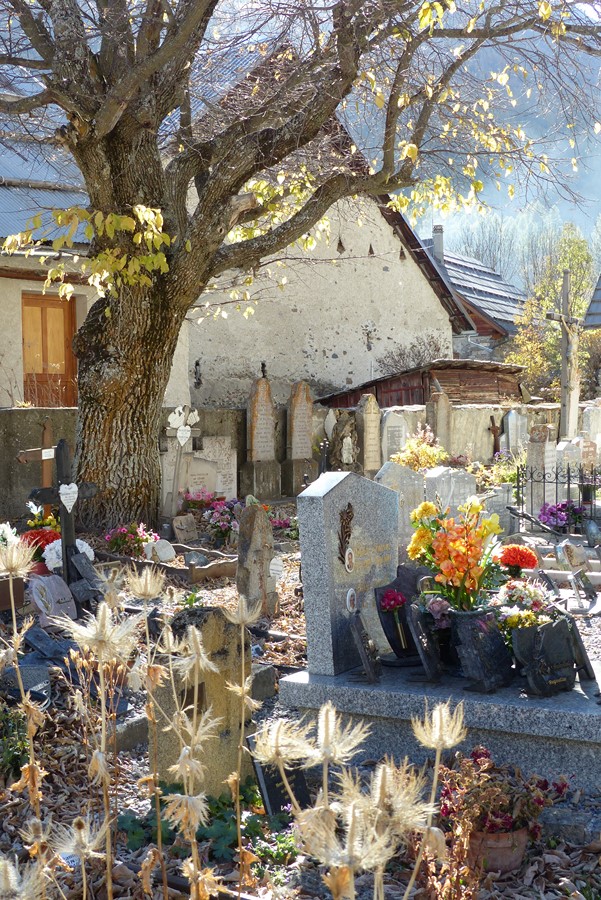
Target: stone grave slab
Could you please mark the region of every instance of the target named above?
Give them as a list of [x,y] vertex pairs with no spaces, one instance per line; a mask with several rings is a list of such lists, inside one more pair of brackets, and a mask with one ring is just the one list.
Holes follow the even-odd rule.
[[187,461],[187,478],[186,487],[191,492],[203,488],[212,493],[217,493],[218,467],[217,462],[204,457],[204,451],[192,454]]
[[64,615],[73,620],[78,616],[72,593],[65,581],[58,575],[41,576],[31,575],[29,579],[29,589],[32,601],[38,612],[40,625],[45,627],[51,624],[48,617]]
[[359,666],[361,662],[350,633],[349,615],[355,610],[348,603],[349,596],[354,595],[369,635],[380,652],[388,653],[390,649],[383,633],[375,604],[374,588],[393,580],[396,574],[398,531],[398,495],[392,490],[353,473],[329,472],[323,474],[299,496],[297,501],[307,636],[308,665],[311,673],[336,674]]
[[404,415],[392,409],[389,409],[382,412],[381,427],[381,453],[384,466],[391,456],[399,452],[404,446],[411,432],[410,428]]
[[524,449],[529,438],[527,416],[523,413],[515,409],[508,411],[503,420],[504,433],[507,437],[507,449],[511,452],[517,455]]
[[355,417],[359,449],[358,461],[363,470],[364,476],[372,478],[380,470],[382,463],[380,431],[381,412],[374,394],[364,394],[357,407]]
[[101,592],[103,588],[103,581],[98,572],[95,568],[88,556],[84,553],[79,553],[72,556],[72,562],[79,575],[84,579],[96,590]]
[[435,503],[436,495],[440,497],[443,509],[450,507],[450,516],[457,516],[459,506],[465,502],[467,498],[476,494],[477,489],[475,476],[462,469],[454,469],[450,467],[440,466],[425,471],[425,499]]
[[313,481],[317,475],[318,465],[313,458],[313,405],[309,385],[302,381],[293,385],[287,411],[287,448],[286,459],[282,465],[282,493],[287,496],[296,496],[303,488],[304,474],[308,476],[309,481]]
[[399,562],[407,559],[406,548],[411,539],[414,532],[410,518],[411,511],[417,507],[424,499],[424,478],[422,474],[414,472],[411,468],[387,461],[375,476],[374,481],[395,491],[398,495],[399,511],[398,554]]
[[[544,480],[545,475],[553,480],[557,463],[556,457],[557,443],[553,440],[549,440],[549,431],[548,426],[536,426],[531,431],[531,438],[526,447],[526,463],[527,469],[532,471],[534,478],[528,485],[526,492],[526,512],[537,517],[543,504],[547,502],[554,504],[563,500],[565,492],[565,485],[558,484],[557,489],[554,481],[550,483]],[[536,440],[532,440],[532,435],[536,428],[540,429],[540,434],[535,433]],[[546,440],[541,438],[546,435]]]
[[247,460],[240,470],[240,492],[245,496],[249,494],[261,499],[272,499],[281,496],[281,468],[275,457],[275,438],[276,416],[269,381],[265,377],[254,380],[247,407]]
[[173,529],[178,542],[184,544],[188,544],[199,539],[198,534],[198,530],[195,518],[192,513],[186,514],[174,517],[172,521]]
[[215,486],[214,490],[218,496],[223,496],[227,499],[233,499],[237,497],[237,452],[231,445],[231,438],[227,436],[208,436],[202,438],[202,450],[194,454],[194,458],[201,457],[206,460],[213,462],[217,465]]
[[238,540],[237,589],[251,604],[260,603],[263,616],[272,617],[276,612],[278,600],[275,577],[271,574],[270,568],[275,554],[272,528],[266,511],[259,505],[253,504],[245,508],[241,513]]

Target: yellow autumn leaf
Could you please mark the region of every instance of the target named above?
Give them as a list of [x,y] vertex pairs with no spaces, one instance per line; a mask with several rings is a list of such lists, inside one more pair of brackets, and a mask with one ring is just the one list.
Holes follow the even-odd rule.
[[539,15],[545,22],[550,18],[552,11],[551,3],[546,0],[542,0],[539,4]]
[[403,149],[402,154],[402,159],[409,158],[413,161],[415,161],[417,157],[418,153],[418,148],[415,144],[411,143],[406,145]]

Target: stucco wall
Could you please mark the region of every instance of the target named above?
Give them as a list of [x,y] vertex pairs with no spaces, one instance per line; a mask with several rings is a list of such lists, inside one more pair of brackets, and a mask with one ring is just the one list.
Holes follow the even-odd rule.
[[[433,335],[451,353],[451,330],[448,317],[424,275],[371,201],[346,201],[329,210],[330,239],[319,241],[315,250],[305,255],[299,247],[288,251],[286,268],[270,262],[271,277],[261,274],[248,290],[259,299],[254,314],[247,319],[233,309],[226,319],[208,319],[197,325],[197,316],[190,314],[190,360],[200,359],[202,386],[191,390],[192,404],[200,406],[215,405],[244,406],[253,379],[261,374],[261,362],[265,360],[275,402],[281,404],[287,402],[291,382],[308,379],[316,396],[347,386],[354,386],[381,374],[377,360],[398,345],[409,345],[415,338]],[[284,277],[288,280],[282,291],[276,283]]]

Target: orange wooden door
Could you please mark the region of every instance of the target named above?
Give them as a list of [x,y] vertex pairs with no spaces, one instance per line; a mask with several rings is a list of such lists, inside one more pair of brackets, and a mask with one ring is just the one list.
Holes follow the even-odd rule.
[[75,329],[74,302],[61,300],[51,296],[24,293],[22,297],[24,389],[24,399],[36,406],[51,407],[74,406],[77,402],[75,373],[76,367],[71,345]]

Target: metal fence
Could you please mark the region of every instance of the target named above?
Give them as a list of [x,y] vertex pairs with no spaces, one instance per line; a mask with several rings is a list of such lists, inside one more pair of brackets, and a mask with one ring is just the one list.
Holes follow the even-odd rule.
[[537,470],[526,465],[517,467],[516,504],[521,512],[526,512],[548,525],[559,529],[574,530],[573,526],[578,526],[586,519],[601,520],[601,471],[597,468],[569,465],[548,469]]

